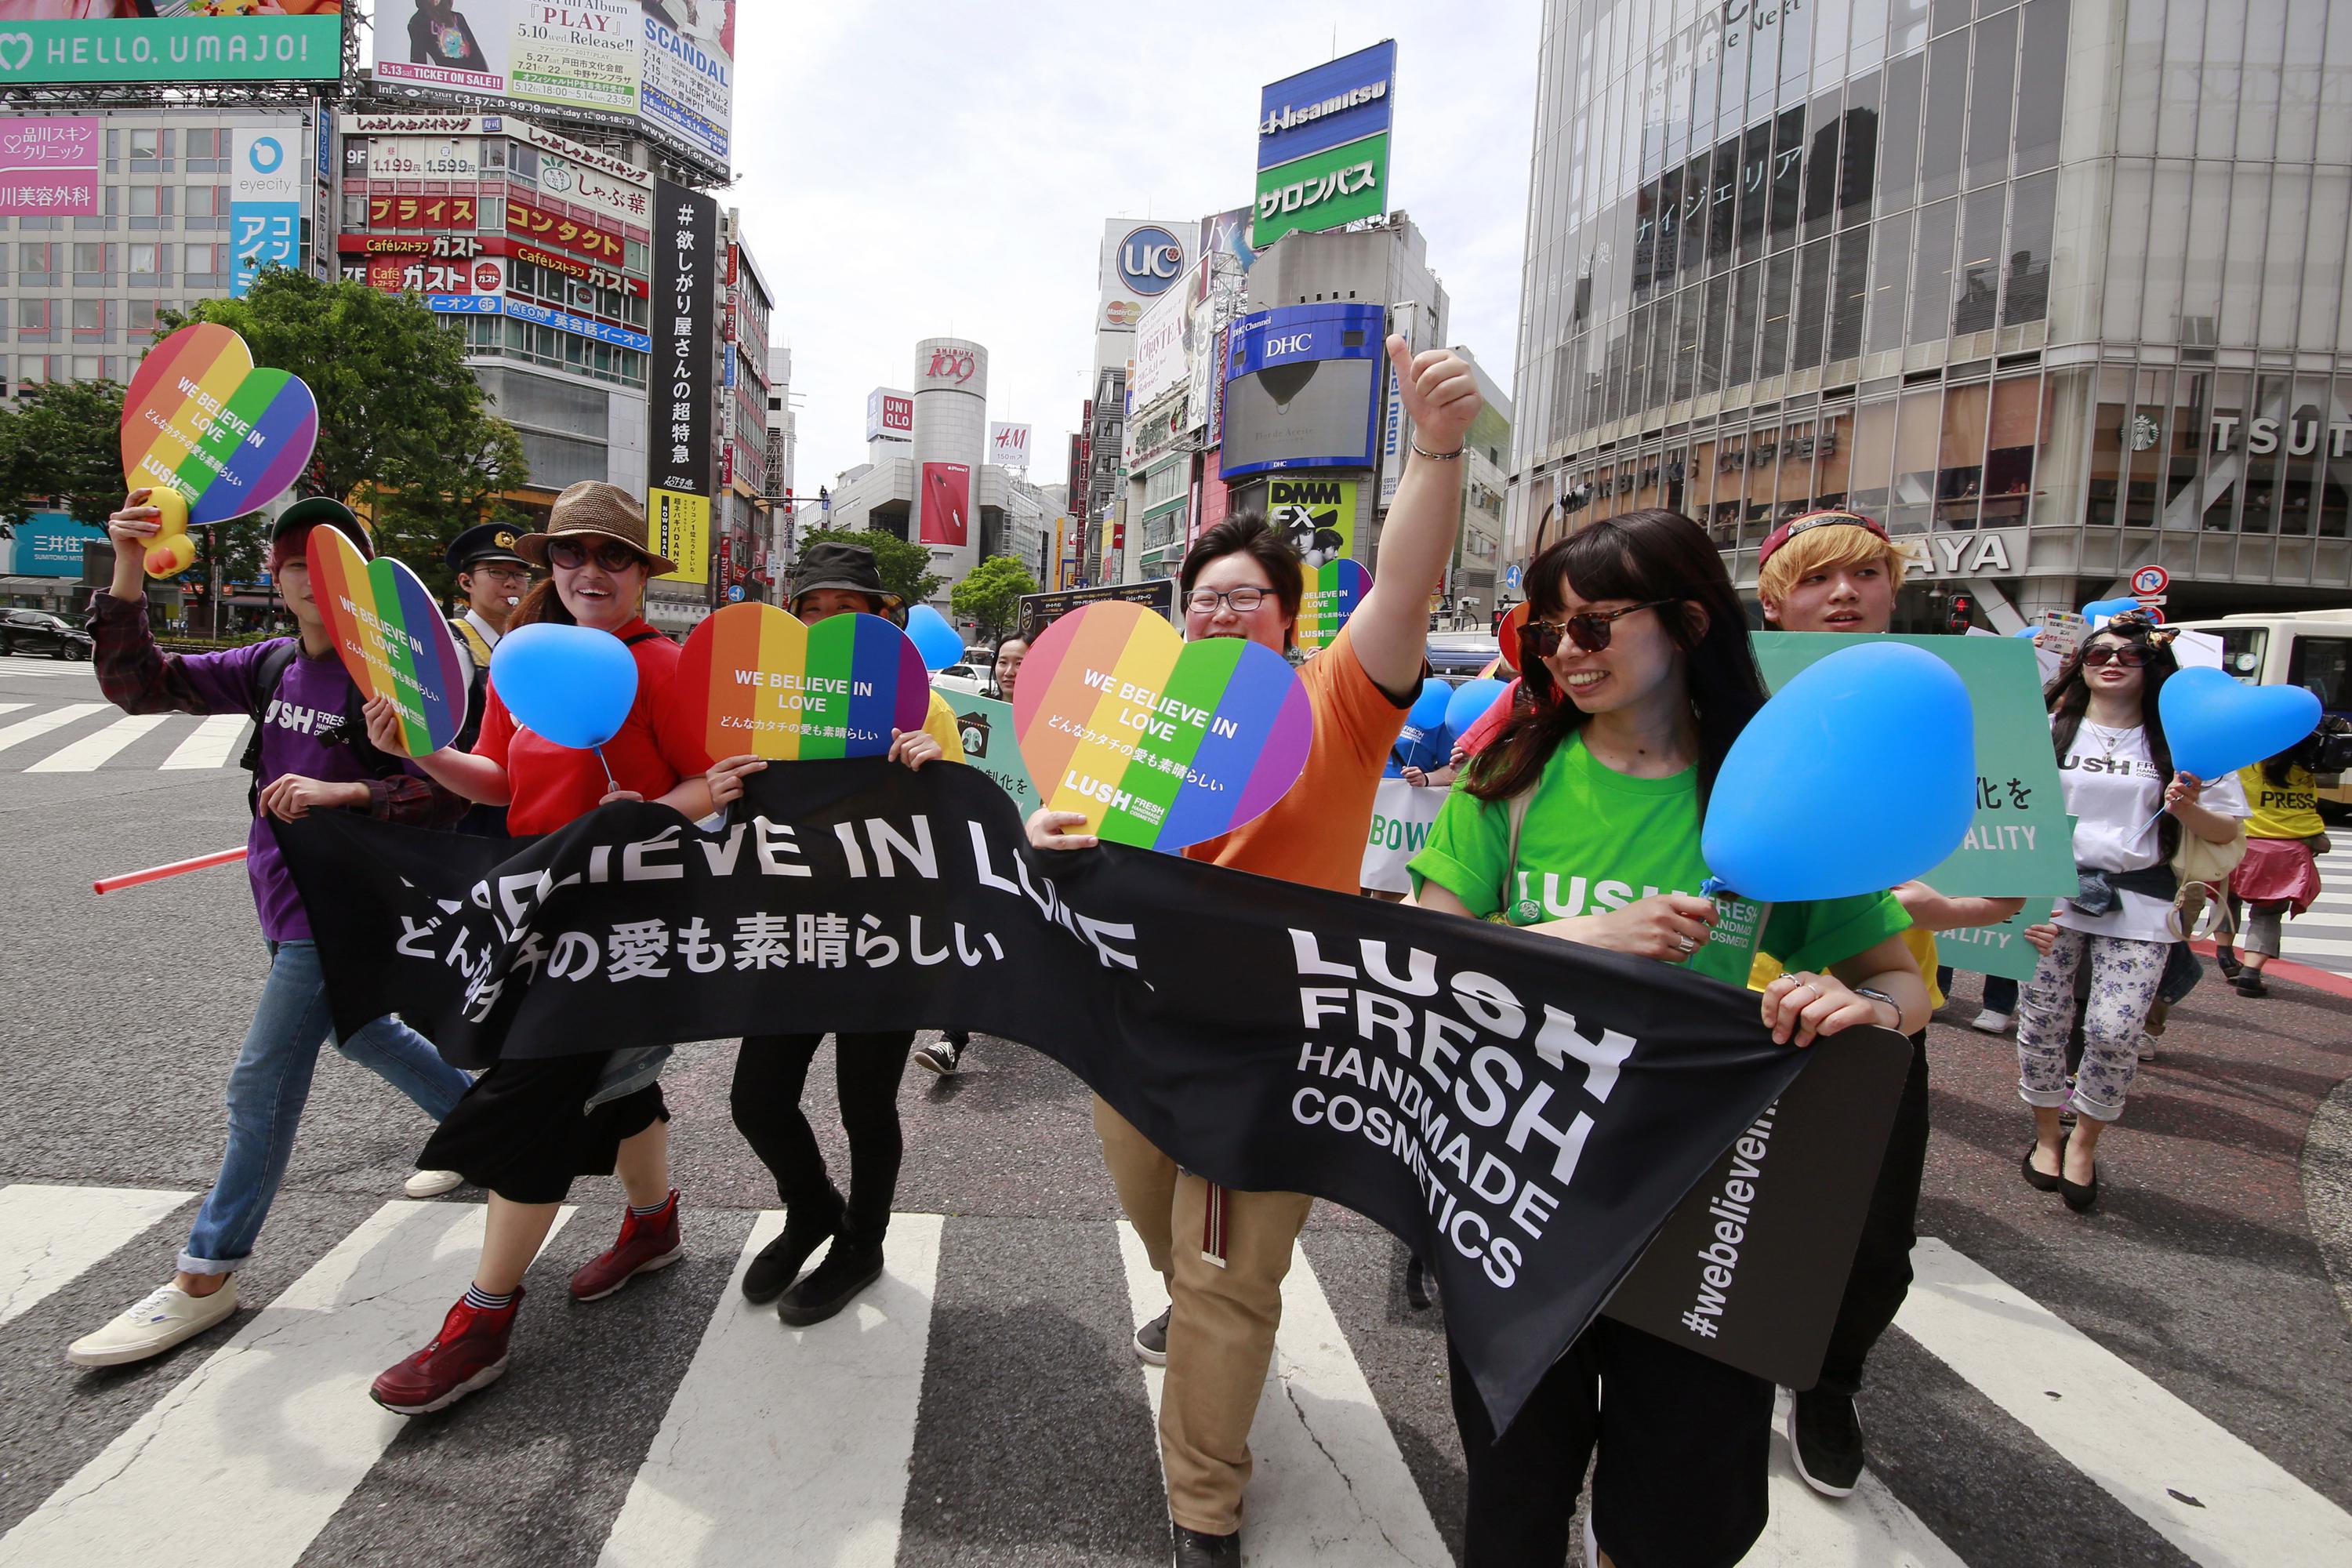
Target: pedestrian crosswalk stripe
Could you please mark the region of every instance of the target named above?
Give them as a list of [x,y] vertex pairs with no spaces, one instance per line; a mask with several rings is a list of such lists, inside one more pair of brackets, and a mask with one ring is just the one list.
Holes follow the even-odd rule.
[[0,1568],[52,1568],[64,1563],[170,1563],[180,1568],[291,1568],[406,1423],[367,1400],[373,1375],[425,1342],[467,1282],[485,1224],[483,1206],[394,1201],[382,1206],[0,1541]]
[[1896,1321],[1900,1328],[2196,1563],[2210,1567],[2352,1561],[2352,1517],[2090,1337],[1939,1240],[1922,1237],[1911,1256],[1916,1279]]
[[1790,1395],[1782,1390],[1776,1402],[1767,1528],[1742,1562],[1751,1564],[1817,1565],[1826,1563],[1872,1564],[1874,1568],[1963,1568],[1963,1560],[1948,1546],[1872,1472],[1865,1470],[1851,1497],[1834,1501],[1813,1492],[1798,1473],[1786,1437]]
[[47,660],[41,664],[31,663],[32,655],[12,656],[7,663],[0,664],[0,679],[48,679],[74,673],[73,661]]
[[110,704],[91,702],[69,705],[16,721],[0,730],[0,751],[62,728],[109,708]]
[[11,1260],[5,1279],[0,1280],[0,1325],[23,1313],[149,1227],[194,1194],[186,1192],[138,1189],[12,1184],[0,1188],[0,1257]]
[[803,1331],[785,1328],[772,1307],[747,1302],[739,1287],[752,1257],[782,1231],[783,1215],[771,1210],[760,1215],[598,1560],[600,1568],[652,1568],[657,1564],[774,1562],[888,1567],[897,1558],[929,1336],[943,1223],[938,1215],[901,1215],[891,1220],[885,1275],[837,1317]]
[[16,711],[30,705],[25,702],[0,702],[0,714]]
[[160,766],[162,770],[215,769],[226,765],[232,758],[239,754],[251,720],[242,713],[207,715]]
[[166,714],[125,714],[100,730],[80,739],[24,769],[27,773],[88,773],[95,770],[166,720]]
[[[1243,1534],[1244,1563],[1274,1565],[1318,1561],[1444,1568],[1452,1560],[1303,1249],[1297,1249],[1282,1289],[1282,1315],[1271,1369],[1248,1439],[1255,1465],[1247,1493],[1248,1524]],[[1134,1322],[1147,1322],[1168,1305],[1167,1292],[1132,1225],[1119,1222],[1120,1245]],[[1160,1411],[1164,1372],[1148,1365],[1141,1368],[1155,1423]]]

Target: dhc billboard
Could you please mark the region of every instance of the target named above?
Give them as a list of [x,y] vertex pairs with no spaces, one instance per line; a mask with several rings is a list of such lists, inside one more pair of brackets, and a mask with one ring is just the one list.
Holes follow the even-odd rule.
[[1326,303],[1278,308],[1244,316],[1233,325],[1224,369],[1225,399],[1220,474],[1226,479],[1253,473],[1308,468],[1369,468],[1372,466],[1385,322],[1381,306],[1357,303]]

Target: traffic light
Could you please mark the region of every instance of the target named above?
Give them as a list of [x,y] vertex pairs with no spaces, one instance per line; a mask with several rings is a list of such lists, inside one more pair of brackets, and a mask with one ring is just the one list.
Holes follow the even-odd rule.
[[1947,630],[1953,635],[1964,634],[1971,624],[1973,605],[1971,598],[1965,595],[1954,595],[1949,602],[1947,613]]

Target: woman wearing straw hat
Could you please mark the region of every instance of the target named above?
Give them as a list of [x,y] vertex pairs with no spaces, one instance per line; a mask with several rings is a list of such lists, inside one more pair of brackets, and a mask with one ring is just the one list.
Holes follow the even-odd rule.
[[[383,1407],[409,1415],[441,1409],[502,1374],[526,1269],[541,1247],[575,1176],[618,1173],[628,1199],[616,1242],[572,1275],[570,1291],[582,1302],[610,1296],[635,1276],[666,1267],[682,1256],[677,1194],[668,1182],[666,1106],[656,1079],[668,1047],[497,1063],[478,1079],[425,1146],[430,1163],[458,1171],[491,1193],[482,1251],[471,1284],[429,1343],[376,1378],[371,1394]],[[666,731],[660,718],[680,651],[641,617],[646,580],[677,568],[650,549],[645,515],[629,493],[602,481],[581,481],[557,497],[544,531],[515,541],[518,553],[551,572],[516,608],[512,627],[547,621],[605,630],[627,645],[639,671],[635,698],[623,728],[596,753],[561,746],[519,725],[500,698],[493,673],[479,737],[471,753],[446,748],[415,760],[439,784],[478,803],[508,806],[509,829],[518,837],[551,832],[607,801],[658,800],[698,820],[741,795],[741,775],[759,763],[748,755],[709,764],[693,737]],[[381,698],[367,706],[371,738],[388,750],[399,749],[400,721]]]

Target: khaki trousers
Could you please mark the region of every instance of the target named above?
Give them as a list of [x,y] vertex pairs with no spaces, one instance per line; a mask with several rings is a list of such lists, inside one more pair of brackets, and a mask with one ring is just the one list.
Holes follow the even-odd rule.
[[1269,1371],[1281,1310],[1280,1288],[1313,1200],[1305,1194],[1226,1191],[1226,1267],[1203,1260],[1202,1244],[1210,1183],[1184,1172],[1101,1099],[1095,1099],[1094,1121],[1123,1208],[1170,1290],[1172,1304],[1160,1428],[1171,1515],[1176,1525],[1216,1535],[1239,1529],[1242,1496],[1253,1469],[1247,1439]]

